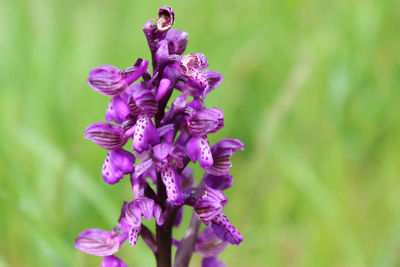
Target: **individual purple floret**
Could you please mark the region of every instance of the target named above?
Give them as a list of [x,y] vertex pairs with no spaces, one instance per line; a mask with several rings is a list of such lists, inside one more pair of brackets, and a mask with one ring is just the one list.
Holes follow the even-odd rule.
[[[204,54],[198,53],[184,54],[188,40],[188,33],[171,28],[176,20],[173,9],[166,6],[159,9],[157,19],[147,21],[143,29],[151,54],[151,71],[149,67],[149,61],[138,58],[133,65],[122,69],[109,65],[104,65],[90,71],[87,82],[94,90],[109,97],[109,102],[105,112],[105,122],[94,123],[86,128],[84,137],[105,149],[105,158],[101,171],[104,182],[112,185],[117,183],[127,175],[130,179],[132,191],[131,199],[123,202],[120,215],[113,230],[89,229],[80,233],[75,242],[75,247],[86,253],[103,257],[100,267],[127,267],[125,263],[115,255],[126,241],[132,246],[136,245],[140,237],[155,255],[158,267],[172,267],[171,245],[177,245],[174,267],[187,267],[193,251],[203,256],[202,267],[221,267],[226,266],[217,257],[229,244],[239,245],[243,239],[241,235],[229,221],[223,210],[229,201],[222,191],[233,185],[233,179],[229,171],[232,165],[231,156],[238,151],[245,149],[243,143],[236,139],[224,139],[211,145],[208,136],[219,131],[224,125],[224,112],[216,107],[207,107],[205,97],[222,83],[223,78],[219,73],[207,69],[209,64]],[[185,237],[180,240],[173,239],[172,229],[181,225],[184,205],[193,208],[192,218]],[[204,171],[202,179],[196,182],[193,173],[193,168],[189,164],[198,163]],[[146,225],[153,220],[155,224],[155,234]],[[199,234],[200,222],[207,227]],[[171,99],[175,89],[176,98]]]

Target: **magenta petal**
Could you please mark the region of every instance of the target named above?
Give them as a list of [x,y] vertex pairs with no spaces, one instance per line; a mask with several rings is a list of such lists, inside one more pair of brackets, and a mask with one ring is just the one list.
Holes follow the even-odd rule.
[[119,96],[113,96],[112,99],[112,104],[115,111],[116,116],[117,116],[123,121],[127,119],[130,114],[130,112],[128,104],[118,95]]
[[192,137],[188,143],[187,142],[186,149],[187,155],[194,163],[197,159],[198,160],[202,168],[207,169],[208,169],[212,166],[213,162],[213,157],[212,157],[210,149],[208,140],[206,136],[201,136],[203,137]]
[[160,226],[164,224],[164,214],[161,208],[158,204],[155,204],[154,207],[154,214],[153,214],[155,218],[157,225],[161,225]]
[[240,140],[234,139],[223,139],[212,146],[211,149],[214,161],[213,166],[207,171],[216,176],[221,176],[225,175],[228,171],[232,164],[231,165],[230,157],[239,150],[244,150],[244,145]]
[[[215,189],[224,190],[232,186],[233,184],[233,178],[231,174],[227,171],[226,170],[225,174],[218,176],[214,175],[210,173],[206,173],[203,179],[208,186]],[[214,166],[217,159],[214,159]],[[213,168],[212,166],[211,170]],[[210,169],[207,171],[208,172]]]
[[105,159],[102,169],[102,174],[104,181],[110,184],[114,184],[118,182],[119,182],[119,180],[123,178],[124,173],[120,170],[115,167],[111,162],[110,157],[110,152],[108,152]]
[[122,128],[119,126],[104,122],[97,122],[87,127],[85,131],[84,137],[89,140],[108,150],[113,150],[121,148],[127,141],[127,139],[124,135]]
[[[142,87],[143,86],[135,86],[129,88],[135,88],[132,93],[134,104],[130,103],[130,107],[133,112],[133,114],[136,114],[138,108],[143,112],[152,117],[157,113],[158,109],[158,104],[155,99],[154,93],[152,91]],[[133,106],[135,105],[136,107]]]
[[144,197],[140,197],[136,199],[135,198],[135,202],[138,207],[141,211],[143,216],[148,220],[151,220],[154,210],[154,200],[149,198]]
[[113,100],[112,98],[109,103],[105,114],[105,118],[108,122],[112,122],[113,121],[118,124],[121,124],[123,121],[117,113],[114,107]]
[[89,72],[88,85],[98,92],[105,95],[109,96],[118,95],[126,88],[126,84],[123,78],[123,74],[117,67],[110,65],[104,65],[94,69]]
[[129,232],[129,241],[130,245],[135,246],[137,242],[138,238],[140,234],[141,229],[141,225],[137,227],[132,227]]
[[152,145],[153,145],[160,142],[156,127],[154,125],[149,115],[142,113],[138,116],[137,121],[135,127],[133,138],[133,150],[138,151],[139,153],[149,149],[151,144]]
[[116,149],[118,150],[114,150],[110,151],[110,159],[112,163],[114,166],[125,174],[131,173],[134,170],[133,165],[135,162],[135,158],[133,154],[123,149]]
[[219,190],[215,190],[210,187],[206,186],[203,194],[196,202],[194,206],[195,211],[199,216],[202,221],[207,225],[211,222],[216,215],[222,212],[222,208],[226,205],[227,199],[223,193]]
[[100,267],[128,267],[122,260],[117,257],[113,256],[105,256],[102,261],[100,265]]
[[216,257],[204,257],[202,261],[202,267],[226,267],[226,265]]
[[171,88],[171,81],[169,79],[165,78],[160,81],[159,85],[155,99],[157,100],[155,101],[160,101],[168,92]]
[[187,32],[181,31],[174,29],[170,29],[167,34],[165,39],[168,41],[169,54],[176,54],[180,55],[181,54],[185,51],[188,40],[188,34]]
[[208,84],[208,86],[205,91],[203,96],[204,99],[205,95],[212,91],[222,83],[223,79],[223,77],[217,72],[209,70],[205,70],[201,73],[206,77]]
[[125,216],[126,223],[132,227],[138,227],[141,225],[142,219],[142,212],[139,206],[137,205],[136,204],[134,200],[127,205]]
[[126,85],[130,85],[131,84],[141,77],[146,71],[147,70],[148,62],[147,60],[143,60],[139,59],[136,63],[140,62],[138,66],[134,66],[136,67],[135,71],[131,73],[124,78]]
[[198,112],[187,118],[187,123],[190,134],[194,136],[203,136],[214,131],[218,127],[219,123],[219,115],[214,112],[207,112],[207,110],[206,110],[202,112]]
[[94,228],[90,229],[81,232],[75,242],[75,247],[80,250],[86,253],[98,256],[108,256],[113,254],[117,252],[119,248],[119,243],[118,239],[113,236],[110,231],[106,231],[99,229]]
[[243,240],[242,236],[241,235],[232,225],[225,215],[221,212],[221,213],[215,216],[212,221],[212,227],[214,230],[217,236],[223,240],[226,241],[230,242],[232,244],[239,245]]
[[224,241],[217,236],[214,231],[211,227],[207,227],[198,237],[196,241],[195,247],[195,251],[200,254],[204,257],[215,257],[223,251],[229,244],[227,241]]
[[182,204],[183,202],[183,197],[181,192],[180,183],[180,178],[177,172],[176,172],[172,163],[169,163],[169,165],[163,169],[161,171],[161,177],[164,184],[166,188],[166,191],[168,199],[172,204],[177,205],[177,206]]

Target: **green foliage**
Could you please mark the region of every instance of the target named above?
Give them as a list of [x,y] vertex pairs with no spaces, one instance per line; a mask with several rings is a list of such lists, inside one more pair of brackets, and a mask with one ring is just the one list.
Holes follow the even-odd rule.
[[[400,236],[400,156],[400,90],[400,38],[397,25],[400,17],[400,2],[393,0],[358,0],[336,1],[298,0],[268,1],[257,0],[239,1],[216,0],[193,1],[178,0],[171,3],[176,15],[176,28],[190,32],[187,52],[202,52],[207,56],[211,69],[221,72],[225,79],[222,85],[207,97],[209,106],[217,106],[225,112],[225,127],[215,138],[231,137],[243,140],[247,150],[234,155],[232,173],[235,178],[235,186],[227,191],[230,201],[225,212],[245,238],[240,247],[229,247],[220,257],[230,266],[399,266]],[[113,187],[102,182],[100,170],[105,154],[103,150],[83,138],[83,131],[91,122],[102,121],[108,99],[88,87],[85,81],[89,70],[99,65],[110,64],[123,68],[133,63],[137,57],[150,57],[141,28],[148,18],[155,18],[158,7],[165,5],[165,1],[21,0],[2,0],[0,4],[0,225],[0,266],[98,266],[100,258],[86,255],[74,249],[73,242],[79,232],[88,227],[111,229],[118,215],[121,202],[131,198],[128,178]],[[124,247],[119,254],[131,266],[151,266],[155,263],[152,254],[140,240],[136,248]],[[195,256],[192,266],[199,266],[201,257]],[[184,223],[188,223],[190,214],[186,211]]]

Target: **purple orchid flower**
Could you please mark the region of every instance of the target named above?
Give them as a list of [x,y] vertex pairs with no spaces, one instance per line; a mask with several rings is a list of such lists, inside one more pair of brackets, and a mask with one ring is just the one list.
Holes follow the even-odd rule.
[[[232,165],[231,156],[238,151],[244,149],[243,143],[236,139],[224,139],[210,146],[208,136],[219,131],[224,125],[224,112],[217,107],[206,107],[205,99],[207,95],[220,85],[223,79],[219,73],[207,69],[209,64],[205,56],[200,53],[184,54],[188,40],[188,33],[171,28],[176,18],[173,9],[167,6],[159,9],[157,19],[146,21],[143,30],[151,53],[152,73],[148,68],[148,61],[140,58],[136,60],[135,64],[122,70],[114,66],[104,65],[90,71],[88,81],[89,86],[103,95],[111,97],[105,113],[106,122],[98,122],[86,127],[84,137],[107,150],[101,173],[105,182],[112,184],[118,183],[125,175],[129,175],[132,189],[133,200],[124,202],[114,230],[89,229],[79,234],[75,242],[76,248],[86,253],[103,257],[100,267],[127,267],[125,263],[115,255],[126,240],[134,247],[140,236],[156,257],[158,266],[171,266],[171,245],[177,245],[174,267],[187,267],[193,252],[199,253],[203,257],[202,267],[218,267],[225,266],[217,257],[230,244],[239,245],[243,239],[241,235],[232,225],[223,211],[228,201],[222,191],[233,185],[233,179],[229,171]],[[192,218],[185,237],[181,240],[177,240],[172,237],[172,228],[181,226],[184,205],[194,208]],[[191,163],[198,162],[204,173],[197,186]],[[154,234],[146,225],[154,219],[156,231]],[[201,221],[207,226],[202,233],[198,233]],[[132,146],[128,145],[132,139]]]

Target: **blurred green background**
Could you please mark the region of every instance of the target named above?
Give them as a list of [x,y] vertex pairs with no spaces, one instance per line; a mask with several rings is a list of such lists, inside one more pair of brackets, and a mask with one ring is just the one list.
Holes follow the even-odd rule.
[[[229,266],[400,266],[400,89],[400,37],[399,32],[400,0],[338,0],[334,1],[300,0],[263,1],[259,0],[148,1],[108,0],[0,0],[0,266],[97,266],[101,259],[75,250],[73,243],[79,231],[93,227],[111,229],[115,224],[122,200],[131,200],[128,178],[113,187],[103,182],[99,172],[106,152],[82,137],[85,127],[94,122],[102,120],[109,99],[97,93],[86,85],[87,72],[98,65],[109,64],[124,68],[132,64],[139,56],[149,60],[149,52],[141,28],[148,19],[155,18],[159,7],[168,3],[174,8],[176,16],[175,28],[187,31],[190,37],[187,52],[202,52],[207,56],[211,69],[218,71],[226,78],[222,85],[207,97],[208,107],[217,106],[225,112],[225,128],[211,138],[211,142],[228,137],[243,139],[247,150],[234,155],[232,172],[236,185],[225,192],[230,200],[224,211],[245,238],[239,247],[231,246],[219,257]],[[126,246],[117,254],[131,266],[155,266],[154,258],[143,242],[133,248]],[[190,266],[200,266],[201,257],[195,256]],[[190,214],[186,212],[182,228],[186,227]],[[175,232],[178,238],[183,236],[184,228]]]

